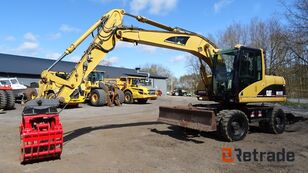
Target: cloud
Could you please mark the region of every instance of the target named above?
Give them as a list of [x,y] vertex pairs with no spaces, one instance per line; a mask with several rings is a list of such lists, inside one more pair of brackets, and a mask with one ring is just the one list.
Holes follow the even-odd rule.
[[61,25],[59,30],[62,32],[78,32],[81,30],[79,28],[73,27],[69,25],[65,24],[63,24]]
[[169,62],[174,63],[182,62],[186,60],[187,58],[187,56],[185,55],[180,55],[173,57],[169,59]]
[[58,59],[61,55],[61,54],[57,52],[54,52],[46,54],[45,58],[48,59]]
[[61,38],[62,34],[61,32],[55,32],[57,33],[53,33],[49,35],[48,34],[48,38],[51,40],[56,40],[60,38]]
[[35,42],[24,42],[19,46],[18,46],[16,50],[19,52],[33,52],[37,50],[39,46],[39,44]]
[[[19,42],[17,46],[11,47],[10,48],[9,44],[0,45],[0,52],[4,52],[10,54],[17,54],[24,55],[35,56],[39,49],[39,45],[38,36],[32,33],[32,32],[28,32],[23,35],[23,39],[21,43]],[[14,41],[17,39],[13,36],[9,35],[9,36],[4,37],[4,41]]]
[[66,24],[62,24],[59,28],[57,32],[47,35],[48,39],[51,40],[57,40],[61,38],[64,33],[70,33],[74,32],[76,33],[80,32],[80,29],[76,27],[71,26]]
[[134,43],[119,41],[121,42],[117,42],[116,44],[116,48],[131,48],[135,47],[135,44]]
[[109,57],[104,58],[101,62],[100,64],[103,65],[109,66],[113,65],[119,61],[119,58],[115,56],[113,56],[109,58]]
[[175,8],[177,4],[177,0],[132,0],[130,3],[130,7],[131,11],[135,14],[139,14],[140,11],[146,10],[151,14],[157,15],[160,14],[166,14]]
[[34,53],[38,50],[39,46],[39,43],[36,36],[33,33],[29,32],[25,34],[24,35],[24,42],[16,48],[16,51],[20,53]]
[[157,48],[157,47],[146,45],[139,45],[136,47],[145,52],[152,53],[156,52]]
[[214,12],[217,13],[223,8],[227,6],[233,2],[233,0],[220,0],[214,4],[213,9],[214,7]]
[[37,40],[36,36],[30,32],[29,32],[25,34],[24,33],[24,37],[25,41],[30,42],[36,42]]
[[13,36],[9,35],[10,36],[6,36],[4,39],[4,41],[8,41],[11,42],[16,40],[17,39]]
[[130,3],[130,7],[133,13],[135,14],[139,14],[140,11],[145,9],[149,2],[148,0],[132,0]]

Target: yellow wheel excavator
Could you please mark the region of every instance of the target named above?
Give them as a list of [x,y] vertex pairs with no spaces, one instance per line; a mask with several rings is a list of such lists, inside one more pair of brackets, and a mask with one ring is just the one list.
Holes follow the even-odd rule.
[[[118,41],[130,42],[137,44],[143,44],[181,51],[190,53],[199,59],[201,66],[200,71],[203,84],[203,97],[208,100],[218,102],[215,104],[203,104],[183,106],[167,107],[160,107],[160,109],[158,121],[169,124],[183,127],[205,131],[219,131],[224,140],[229,141],[235,141],[242,140],[246,135],[248,131],[250,123],[258,122],[260,126],[270,132],[278,134],[284,132],[286,121],[286,117],[284,113],[281,109],[270,106],[266,106],[261,103],[274,102],[286,102],[285,83],[284,77],[266,75],[265,59],[263,50],[258,48],[251,48],[239,45],[228,49],[220,49],[212,42],[208,39],[196,33],[177,27],[172,27],[153,21],[141,16],[132,15],[121,9],[114,9],[105,14],[95,23],[79,38],[66,49],[61,57],[46,70],[42,72],[39,84],[38,98],[47,98],[49,85],[55,85],[59,87],[54,96],[66,103],[74,101],[82,92],[80,85],[85,82],[88,76],[105,56],[109,52],[113,50]],[[66,79],[57,76],[52,72],[52,68],[60,61],[75,50],[85,39],[92,35],[93,39],[84,54]],[[149,30],[131,26],[125,26],[123,23],[124,16],[133,18],[142,23],[148,24],[157,28],[157,30]],[[206,74],[205,65],[209,66],[211,70],[211,75]]]

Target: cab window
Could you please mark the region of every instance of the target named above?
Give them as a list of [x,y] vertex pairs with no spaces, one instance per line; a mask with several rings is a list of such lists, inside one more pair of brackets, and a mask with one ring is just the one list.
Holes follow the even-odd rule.
[[255,82],[261,80],[262,76],[262,70],[261,51],[259,50],[253,50],[245,49],[241,51],[239,70],[239,75],[240,85],[241,89],[242,89]]

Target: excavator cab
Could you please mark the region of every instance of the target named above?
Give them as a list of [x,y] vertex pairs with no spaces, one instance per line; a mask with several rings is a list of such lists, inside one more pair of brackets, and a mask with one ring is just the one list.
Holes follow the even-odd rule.
[[262,52],[260,49],[256,49],[240,46],[233,49],[229,49],[223,50],[214,55],[213,62],[213,90],[214,100],[221,102],[238,102],[238,93],[248,86],[258,81],[262,80]]
[[88,78],[88,82],[89,81],[93,83],[100,81],[103,81],[104,79],[105,72],[103,71],[95,71],[97,70],[93,71],[89,74]]

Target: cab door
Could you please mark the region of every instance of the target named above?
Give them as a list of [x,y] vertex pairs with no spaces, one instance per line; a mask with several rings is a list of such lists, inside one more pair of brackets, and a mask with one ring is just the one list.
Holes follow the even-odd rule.
[[258,81],[262,80],[262,61],[261,50],[259,49],[254,49],[250,48],[242,47],[240,51],[240,54],[238,58],[238,68],[239,70],[237,75],[236,75],[238,79],[234,81],[238,81],[238,85],[235,85],[238,87],[237,91],[239,92],[241,91],[248,86]]

